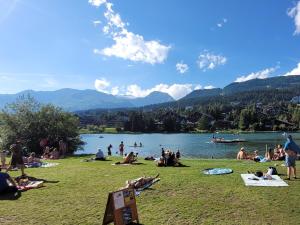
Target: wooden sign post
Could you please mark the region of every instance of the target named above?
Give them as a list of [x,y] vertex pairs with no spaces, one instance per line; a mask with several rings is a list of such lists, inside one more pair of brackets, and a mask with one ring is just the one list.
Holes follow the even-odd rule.
[[113,221],[115,225],[124,225],[131,224],[135,221],[139,224],[137,209],[136,205],[135,194],[134,189],[130,188],[126,188],[121,190],[114,192],[109,193],[105,212],[103,220],[103,225],[106,225],[112,223]]

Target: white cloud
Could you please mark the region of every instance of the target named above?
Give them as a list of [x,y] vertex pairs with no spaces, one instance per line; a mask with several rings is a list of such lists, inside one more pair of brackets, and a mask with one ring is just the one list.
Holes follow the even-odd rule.
[[94,26],[97,26],[101,24],[102,22],[100,20],[96,20],[94,21],[93,22]]
[[[175,99],[179,99],[183,97],[192,91],[195,90],[194,87],[196,85],[190,84],[174,84],[170,85],[166,84],[159,84],[155,86],[152,88],[147,89],[143,89],[139,86],[135,84],[127,86],[127,90],[125,94],[128,95],[136,97],[144,97],[150,94],[151,92],[156,91],[163,92],[167,93]],[[198,86],[197,84],[196,88]]]
[[140,86],[136,84],[132,84],[127,86],[115,86],[110,89],[109,88],[111,85],[109,81],[108,82],[105,78],[95,79],[94,85],[96,90],[107,94],[126,96],[137,97],[144,97],[155,91],[157,91],[167,93],[175,99],[180,99],[194,90],[197,90],[202,88],[202,86],[198,84],[173,84],[169,85],[167,84],[158,84],[151,88],[145,89],[141,88]]
[[300,34],[300,1],[299,1],[296,6],[288,10],[287,14],[292,18],[294,18],[295,28],[296,26],[295,32],[294,30],[294,35],[299,34]]
[[227,23],[228,20],[225,18],[223,18],[221,22],[217,23],[217,27],[221,28],[222,27],[226,24],[224,23]]
[[100,78],[102,79],[96,79],[94,83],[94,85],[97,91],[103,92],[105,93],[109,93],[106,89],[110,86],[110,82],[109,82],[104,78]]
[[227,61],[227,58],[221,55],[216,55],[205,50],[199,55],[198,60],[197,62],[200,69],[205,72],[205,71],[209,69],[211,70],[218,66],[223,65],[225,65]]
[[300,62],[299,62],[296,68],[292,69],[291,71],[286,73],[284,76],[296,75],[300,75]]
[[105,1],[107,0],[89,0],[88,2],[92,5],[96,7],[98,7],[107,2]]
[[206,86],[205,85],[204,89],[211,89],[216,88],[214,86],[210,85]]
[[111,37],[115,43],[111,46],[98,51],[98,49],[94,50],[94,53],[103,55],[108,56],[113,56],[128,60],[134,61],[138,61],[153,64],[159,63],[163,63],[166,59],[169,51],[171,47],[162,44],[161,45],[159,41],[155,40],[146,41],[142,35],[136,34],[127,30],[126,26],[129,24],[123,22],[120,15],[114,12],[112,8],[113,4],[109,2],[103,1],[99,1],[98,4],[92,4],[96,6],[101,5],[99,2],[105,2],[106,10],[104,15],[108,23],[103,27],[103,32]]
[[111,90],[111,94],[114,95],[118,95],[119,93],[119,87],[117,86],[113,87]]
[[176,69],[179,73],[183,74],[187,72],[189,68],[187,64],[185,64],[182,62],[176,64]]
[[237,82],[242,82],[247,81],[253,79],[264,79],[269,77],[269,75],[276,71],[279,67],[280,66],[275,66],[277,67],[273,67],[262,70],[257,72],[253,72],[247,75],[244,75],[239,77],[234,81]]
[[198,86],[197,84],[194,88],[194,90],[198,90],[202,89],[202,86],[198,84]]

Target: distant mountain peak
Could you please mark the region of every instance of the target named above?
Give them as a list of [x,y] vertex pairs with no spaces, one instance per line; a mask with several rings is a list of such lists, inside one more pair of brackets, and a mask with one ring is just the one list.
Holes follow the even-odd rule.
[[46,104],[50,103],[57,106],[64,108],[65,110],[74,111],[93,109],[100,108],[123,108],[138,107],[148,105],[161,103],[165,102],[174,101],[174,99],[166,93],[157,92],[151,93],[148,96],[139,98],[131,98],[128,96],[116,96],[95,90],[91,89],[81,90],[69,88],[64,88],[59,90],[51,91],[43,91],[25,90],[20,92],[16,94],[0,94],[0,108],[3,108],[6,104],[14,102],[19,96],[28,94],[41,103]]

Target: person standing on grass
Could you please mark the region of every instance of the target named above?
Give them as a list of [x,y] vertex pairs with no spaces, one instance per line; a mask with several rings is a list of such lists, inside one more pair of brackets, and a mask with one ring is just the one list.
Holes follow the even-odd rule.
[[0,151],[1,166],[0,168],[5,168],[6,166],[6,152],[7,151],[4,150]]
[[287,180],[290,180],[292,174],[294,174],[294,178],[297,179],[296,174],[296,164],[297,154],[300,153],[300,149],[298,145],[294,142],[291,135],[289,135],[285,144],[284,149],[286,155],[285,164],[286,162],[287,172]]
[[123,156],[124,150],[124,145],[122,140],[119,146],[119,151],[121,156]]
[[19,141],[16,142],[18,143],[10,145],[10,151],[12,152],[12,156],[10,164],[6,171],[6,172],[10,170],[15,167],[16,167],[22,170],[21,171],[22,176],[25,176],[24,170],[25,166],[24,164],[23,157],[22,149],[21,145]]
[[110,144],[107,148],[108,152],[108,156],[111,156],[112,153],[111,150],[113,146]]

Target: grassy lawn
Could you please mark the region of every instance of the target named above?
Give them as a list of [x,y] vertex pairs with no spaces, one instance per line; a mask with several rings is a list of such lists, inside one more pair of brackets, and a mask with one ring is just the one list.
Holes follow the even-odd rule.
[[[300,180],[289,181],[289,187],[245,187],[240,175],[250,170],[259,170],[266,171],[267,167],[275,163],[257,163],[245,161],[225,160],[181,160],[187,167],[176,168],[170,167],[163,168],[155,166],[153,162],[141,160],[142,165],[126,166],[111,166],[113,162],[120,160],[120,158],[111,158],[112,161],[100,162],[80,162],[84,157],[73,157],[57,161],[60,165],[50,168],[27,169],[26,173],[31,176],[48,180],[43,188],[23,192],[20,198],[16,200],[0,200],[0,224],[11,225],[52,224],[101,224],[106,204],[108,192],[116,190],[125,185],[125,180],[136,178],[144,175],[153,176],[159,173],[161,180],[150,189],[143,191],[137,201],[140,222],[146,225],[175,224],[299,224],[300,218]],[[234,170],[233,174],[218,176],[208,176],[201,173],[202,169],[212,167],[228,167]],[[285,173],[285,167],[277,166],[278,173]],[[11,176],[17,176],[20,172],[11,172]]]
[[116,129],[116,128],[105,127],[104,132],[105,133],[118,133]]

